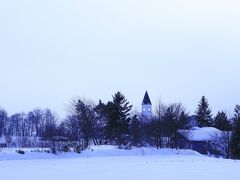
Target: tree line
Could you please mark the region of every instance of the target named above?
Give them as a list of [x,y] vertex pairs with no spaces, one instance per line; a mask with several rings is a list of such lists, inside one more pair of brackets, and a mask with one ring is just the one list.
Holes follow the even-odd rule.
[[0,108],[0,137],[7,139],[10,145],[13,137],[19,137],[22,143],[18,143],[18,146],[29,146],[32,144],[25,142],[28,138],[35,137],[40,142],[49,142],[48,146],[54,147],[54,152],[59,141],[64,145],[61,148],[68,151],[68,146],[72,146],[78,151],[86,148],[92,144],[98,145],[105,144],[117,145],[120,148],[129,148],[132,146],[152,146],[158,148],[178,148],[178,138],[180,129],[189,129],[193,126],[204,127],[215,127],[223,131],[231,132],[231,140],[228,142],[231,147],[231,157],[236,158],[240,158],[240,106],[236,105],[234,117],[229,118],[225,112],[221,111],[214,117],[213,116],[206,97],[202,96],[194,116],[189,116],[184,106],[180,103],[175,103],[168,105],[160,103],[156,106],[156,111],[151,119],[143,117],[137,113],[132,111],[132,105],[120,91],[113,95],[111,102],[104,103],[100,100],[96,106],[89,101],[82,99],[78,99],[72,100],[67,117],[63,120],[59,121],[56,115],[50,109],[36,109],[27,113],[19,113],[9,116],[3,108]]
[[228,148],[226,148],[229,153],[226,157],[230,157],[234,159],[240,159],[240,105],[236,105],[234,111],[234,116],[229,118],[226,113],[227,112],[221,111],[220,110],[214,118],[209,107],[208,100],[203,96],[200,101],[197,108],[195,118],[196,116],[197,121],[197,125],[200,127],[214,127],[222,131],[227,132],[227,137],[222,136],[221,139],[220,143],[227,143]]

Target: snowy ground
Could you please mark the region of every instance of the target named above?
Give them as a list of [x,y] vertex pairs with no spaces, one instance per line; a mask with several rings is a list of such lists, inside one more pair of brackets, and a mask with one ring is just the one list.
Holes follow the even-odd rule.
[[[161,179],[166,180],[240,180],[240,175],[239,171],[240,167],[240,162],[238,161],[227,160],[211,158],[200,155],[190,150],[180,150],[182,151],[164,149],[162,150],[158,150],[150,148],[145,148],[129,150],[118,150],[111,146],[102,146],[98,147],[94,147],[84,152],[80,155],[73,153],[64,153],[58,156],[44,153],[33,153],[29,152],[24,155],[19,155],[14,152],[4,151],[6,152],[0,152],[0,179],[7,180],[40,180],[44,179],[69,180],[81,179],[86,180],[157,180]],[[21,159],[29,159],[27,160],[19,160]]]

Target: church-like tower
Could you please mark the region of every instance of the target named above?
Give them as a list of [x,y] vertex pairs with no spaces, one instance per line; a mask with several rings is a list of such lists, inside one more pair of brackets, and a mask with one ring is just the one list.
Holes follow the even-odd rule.
[[151,118],[152,116],[152,104],[147,91],[146,91],[145,95],[143,99],[142,106],[142,111],[141,115],[146,118]]

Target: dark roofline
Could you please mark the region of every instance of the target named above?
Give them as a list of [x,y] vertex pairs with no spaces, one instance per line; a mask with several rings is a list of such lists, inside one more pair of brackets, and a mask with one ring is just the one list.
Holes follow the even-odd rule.
[[152,105],[152,104],[147,91],[146,92],[142,102],[142,105]]

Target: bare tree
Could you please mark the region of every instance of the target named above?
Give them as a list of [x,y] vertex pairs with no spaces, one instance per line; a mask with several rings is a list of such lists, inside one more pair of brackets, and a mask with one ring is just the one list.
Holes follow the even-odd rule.
[[5,110],[0,107],[0,138],[2,135],[6,135],[6,131],[8,118],[7,113]]
[[185,128],[188,124],[188,116],[186,112],[185,113],[185,108],[179,103],[174,103],[176,104],[172,104],[166,107],[165,110],[163,117],[164,121],[164,133],[168,138],[170,140],[168,144],[168,146],[173,147],[171,148],[176,148],[178,143],[178,130],[181,129]]
[[183,104],[178,103],[167,105],[162,104],[160,101],[156,108],[156,112],[152,119],[148,122],[146,123],[148,124],[146,128],[147,132],[148,132],[147,135],[150,136],[149,142],[151,143],[153,142],[156,147],[159,148],[165,147],[176,148],[178,144],[178,130],[186,128],[189,122],[188,121],[188,115],[185,110],[185,108],[181,105]]
[[164,128],[164,117],[163,119],[166,110],[166,106],[160,102],[159,103],[156,108],[156,115],[152,120],[152,124],[153,132],[155,136],[155,143],[157,147],[158,148],[162,148],[163,144]]
[[230,132],[228,131],[223,131],[220,133],[218,133],[212,136],[211,138],[210,147],[214,154],[216,155],[223,156],[225,158],[229,158],[230,156]]

